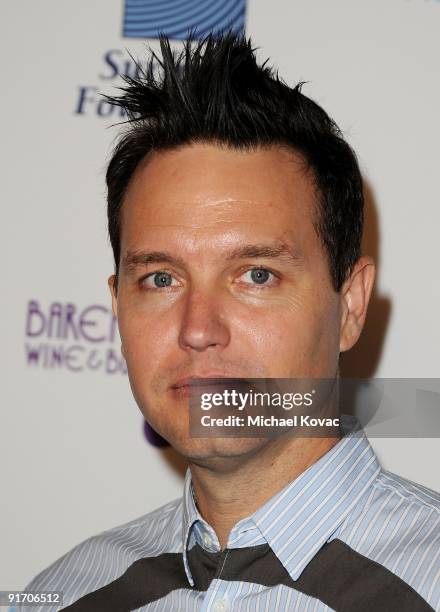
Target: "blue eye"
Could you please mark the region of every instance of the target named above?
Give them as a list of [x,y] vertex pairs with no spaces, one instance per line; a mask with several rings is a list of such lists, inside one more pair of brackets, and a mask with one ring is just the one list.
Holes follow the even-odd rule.
[[166,273],[156,273],[153,275],[154,283],[157,287],[171,286],[172,282],[172,278],[170,274]]
[[251,277],[254,282],[258,284],[264,284],[269,278],[270,274],[268,270],[255,268],[251,270]]
[[271,272],[265,268],[253,268],[245,272],[242,276],[246,283],[260,285],[267,285],[269,281],[274,279],[275,275]]
[[169,287],[176,283],[171,274],[165,272],[159,271],[150,274],[143,279],[142,284],[148,288],[164,288]]

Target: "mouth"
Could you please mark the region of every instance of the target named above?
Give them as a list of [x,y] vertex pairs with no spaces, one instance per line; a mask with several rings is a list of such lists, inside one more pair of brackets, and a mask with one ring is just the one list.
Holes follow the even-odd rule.
[[211,373],[206,375],[196,375],[184,378],[181,379],[171,385],[170,389],[175,395],[188,397],[193,389],[195,393],[200,393],[201,389],[208,390],[216,390],[228,388],[235,388],[239,385],[241,385],[246,381],[242,378],[236,378],[222,374]]

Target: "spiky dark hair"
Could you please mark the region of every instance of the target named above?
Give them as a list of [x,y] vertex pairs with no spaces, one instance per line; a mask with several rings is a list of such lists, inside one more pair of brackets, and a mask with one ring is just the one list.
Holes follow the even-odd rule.
[[322,108],[301,92],[302,82],[290,88],[266,62],[259,64],[251,40],[230,31],[222,34],[211,34],[200,40],[189,37],[180,52],[172,51],[168,38],[160,36],[161,57],[150,50],[146,68],[139,69],[139,78],[124,77],[125,83],[119,96],[106,96],[109,103],[123,108],[128,118],[126,128],[115,148],[106,173],[108,193],[108,228],[115,261],[115,274],[119,272],[121,207],[128,184],[139,162],[147,155],[158,150],[170,149],[197,142],[213,142],[240,149],[280,145],[287,146],[300,153],[312,171],[319,194],[315,227],[328,255],[330,272],[334,288],[338,292],[360,254],[363,220],[363,198],[362,181],[356,157],[335,123]]

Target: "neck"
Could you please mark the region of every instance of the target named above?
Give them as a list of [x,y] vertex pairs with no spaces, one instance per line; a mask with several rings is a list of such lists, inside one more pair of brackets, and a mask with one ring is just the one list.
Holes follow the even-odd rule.
[[216,533],[222,549],[226,547],[230,531],[239,520],[249,516],[285,486],[296,478],[338,442],[340,438],[281,438],[268,442],[264,447],[247,457],[209,465],[194,462],[190,463],[193,486],[198,508],[201,515],[212,527]]

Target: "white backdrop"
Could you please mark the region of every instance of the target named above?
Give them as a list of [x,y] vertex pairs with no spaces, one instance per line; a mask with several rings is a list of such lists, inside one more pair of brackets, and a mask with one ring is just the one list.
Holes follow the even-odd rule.
[[[142,40],[122,38],[123,2],[119,0],[94,0],[83,4],[65,0],[13,1],[1,6],[1,111],[2,287],[1,313],[2,363],[1,447],[0,590],[23,588],[34,575],[85,537],[137,517],[181,494],[181,467],[171,451],[153,447],[143,436],[141,415],[132,397],[120,358],[118,337],[113,337],[107,279],[113,268],[106,233],[104,172],[117,128],[107,128],[118,116],[105,117],[109,109],[99,104],[98,91],[109,92],[118,81],[113,70],[124,71],[129,49],[136,57],[142,53]],[[367,216],[366,249],[379,260],[379,277],[365,336],[344,362],[349,374],[388,377],[439,377],[440,285],[438,276],[440,211],[438,178],[440,130],[439,126],[440,90],[438,62],[440,51],[440,2],[436,0],[285,0],[247,0],[246,27],[264,60],[269,55],[287,82],[308,81],[303,91],[322,104],[339,125],[358,153],[367,184]],[[385,467],[428,486],[440,490],[437,439],[421,440],[371,440]]]

